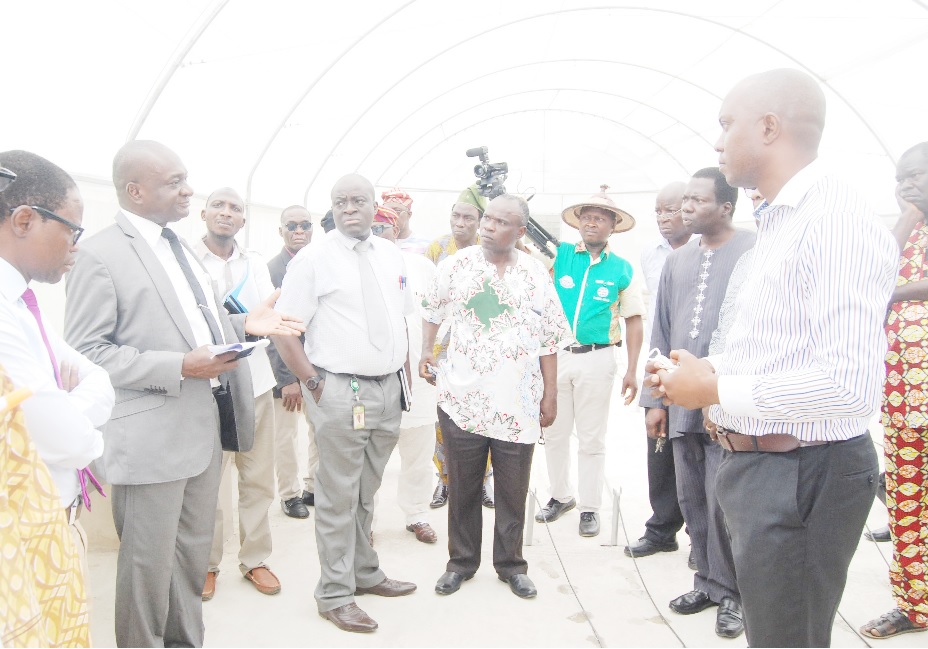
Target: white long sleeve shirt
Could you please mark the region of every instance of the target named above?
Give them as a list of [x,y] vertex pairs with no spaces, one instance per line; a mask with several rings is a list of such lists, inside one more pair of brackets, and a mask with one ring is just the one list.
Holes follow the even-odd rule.
[[735,319],[723,354],[709,359],[717,370],[720,404],[712,407],[709,417],[720,426],[751,436],[785,432],[805,441],[850,439],[865,432],[872,414],[879,405],[885,372],[884,361],[887,346],[882,323],[895,282],[899,253],[891,234],[856,192],[846,184],[825,174],[818,163],[812,163],[791,178],[767,208],[761,212],[753,263],[737,299]]
[[63,507],[71,504],[81,492],[77,470],[86,467],[103,453],[104,443],[102,434],[95,429],[108,421],[116,397],[107,372],[87,359],[71,347],[43,320],[45,331],[58,363],[66,362],[78,368],[80,384],[69,393],[58,387],[53,367],[36,320],[21,298],[27,287],[26,279],[10,264],[0,257],[0,362],[17,388],[30,388],[34,394],[21,405],[27,427],[40,457],[47,465],[60,493]]

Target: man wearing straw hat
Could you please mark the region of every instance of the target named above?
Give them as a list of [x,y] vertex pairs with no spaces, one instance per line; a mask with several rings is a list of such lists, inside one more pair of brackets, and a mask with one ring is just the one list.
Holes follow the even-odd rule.
[[587,537],[597,536],[600,530],[599,509],[601,505],[605,462],[605,441],[612,390],[617,371],[616,350],[623,343],[620,319],[624,319],[627,333],[627,370],[622,380],[622,390],[627,406],[638,393],[636,370],[643,337],[642,314],[646,311],[640,290],[633,280],[632,265],[609,249],[609,235],[630,230],[635,224],[634,218],[619,208],[605,193],[607,186],[603,184],[601,193],[565,209],[561,217],[568,225],[580,231],[581,241],[577,244],[561,242],[553,266],[555,288],[577,342],[558,352],[558,417],[546,433],[545,455],[551,487],[551,499],[536,516],[538,522],[552,522],[577,505],[570,482],[570,435],[575,426],[579,443],[578,462],[580,512],[579,535]]

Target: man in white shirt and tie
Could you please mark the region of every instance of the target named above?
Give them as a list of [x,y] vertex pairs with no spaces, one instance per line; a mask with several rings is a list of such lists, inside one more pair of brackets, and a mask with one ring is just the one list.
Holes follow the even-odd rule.
[[320,460],[315,479],[316,536],[321,575],[315,593],[319,614],[347,632],[373,632],[378,624],[354,603],[356,595],[370,594],[393,597],[411,594],[417,585],[386,578],[370,540],[375,493],[379,489],[386,464],[398,440],[401,416],[401,387],[398,371],[409,364],[405,316],[413,312],[412,294],[400,248],[370,232],[376,208],[374,189],[368,179],[350,174],[335,183],[331,195],[335,228],[311,246],[304,247],[288,265],[278,308],[299,316],[307,326],[304,346],[297,339],[274,337],[274,344],[289,369],[305,385],[304,400],[314,427]]
[[104,451],[103,435],[96,429],[109,419],[114,402],[114,392],[106,372],[73,349],[43,320],[30,283],[57,283],[73,264],[78,240],[82,233],[83,202],[74,181],[63,170],[37,155],[23,151],[0,152],[0,164],[17,174],[17,178],[0,196],[0,361],[17,387],[29,388],[35,394],[21,405],[30,434],[56,485],[86,572],[86,537],[77,519],[83,506],[90,507],[86,486],[93,483],[85,468]]

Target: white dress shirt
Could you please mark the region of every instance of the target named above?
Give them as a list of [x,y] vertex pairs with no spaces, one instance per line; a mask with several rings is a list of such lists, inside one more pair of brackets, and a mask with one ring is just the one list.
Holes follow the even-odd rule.
[[[198,307],[196,298],[167,240],[161,234],[163,228],[154,222],[123,209],[122,211],[129,221],[139,232],[142,238],[150,247],[166,272],[175,290],[186,317],[191,327],[197,346],[213,344],[211,333],[203,314]],[[211,277],[196,258],[182,245],[185,255],[207,298],[207,306],[218,323],[219,317],[214,300],[208,299],[214,295]],[[221,345],[224,340],[216,342]]]
[[736,301],[735,317],[723,355],[709,358],[719,374],[718,389],[721,405],[712,406],[709,417],[720,426],[752,436],[786,432],[806,441],[847,439],[863,434],[880,401],[887,345],[882,323],[895,284],[899,254],[894,238],[859,195],[850,186],[825,174],[818,163],[812,163],[789,180],[766,210],[761,211],[753,263]]
[[[422,316],[417,308],[413,313],[406,317],[409,342],[409,351],[412,386],[412,405],[411,410],[402,414],[401,428],[405,429],[434,423],[436,416],[437,392],[435,387],[419,376],[418,369],[422,343]],[[403,252],[407,270],[409,286],[412,291],[415,304],[420,306],[435,273],[435,265],[423,255]]]
[[103,453],[103,435],[95,428],[107,423],[116,397],[107,372],[84,357],[70,346],[43,321],[45,331],[58,363],[66,362],[77,368],[81,383],[69,393],[58,387],[53,367],[36,320],[20,297],[27,288],[26,279],[11,265],[0,257],[0,362],[17,388],[30,388],[34,394],[21,405],[27,427],[40,457],[47,465],[60,494],[63,507],[70,505],[81,492],[77,470],[86,467]]
[[370,341],[365,307],[362,296],[358,254],[353,248],[359,241],[333,229],[312,245],[302,248],[288,265],[282,286],[282,293],[275,308],[281,312],[300,317],[307,326],[304,349],[313,365],[335,373],[380,376],[398,371],[407,358],[407,336],[404,316],[413,313],[412,291],[408,285],[405,263],[400,250],[395,244],[373,235],[368,238],[371,246],[367,254],[380,286],[386,307],[387,317],[382,326],[390,332],[393,341],[383,349],[377,349]]
[[[198,240],[193,247],[195,252],[215,283],[217,294],[223,303],[230,293],[234,293],[243,306],[250,310],[269,297],[275,290],[271,281],[266,261],[255,251],[242,251],[235,241],[231,256],[227,259],[223,259],[210,251],[203,240]],[[272,389],[277,384],[265,348],[257,348],[245,360],[250,368],[255,398]]]

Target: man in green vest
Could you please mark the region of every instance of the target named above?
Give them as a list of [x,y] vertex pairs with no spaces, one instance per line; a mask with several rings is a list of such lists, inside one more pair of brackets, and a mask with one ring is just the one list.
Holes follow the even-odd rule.
[[609,250],[609,235],[630,230],[635,224],[634,217],[618,208],[604,191],[583,202],[563,210],[562,219],[581,233],[581,243],[560,243],[552,272],[556,290],[576,340],[574,344],[560,351],[558,361],[558,416],[553,425],[545,431],[545,455],[551,487],[551,498],[536,516],[538,522],[551,522],[578,505],[570,479],[570,435],[575,426],[579,443],[578,456],[580,536],[591,537],[600,533],[599,509],[601,505],[605,462],[605,441],[612,390],[618,367],[616,347],[623,345],[620,319],[624,319],[627,337],[627,370],[621,382],[626,406],[635,398],[638,389],[636,370],[643,337],[642,317],[645,306],[630,263]]

